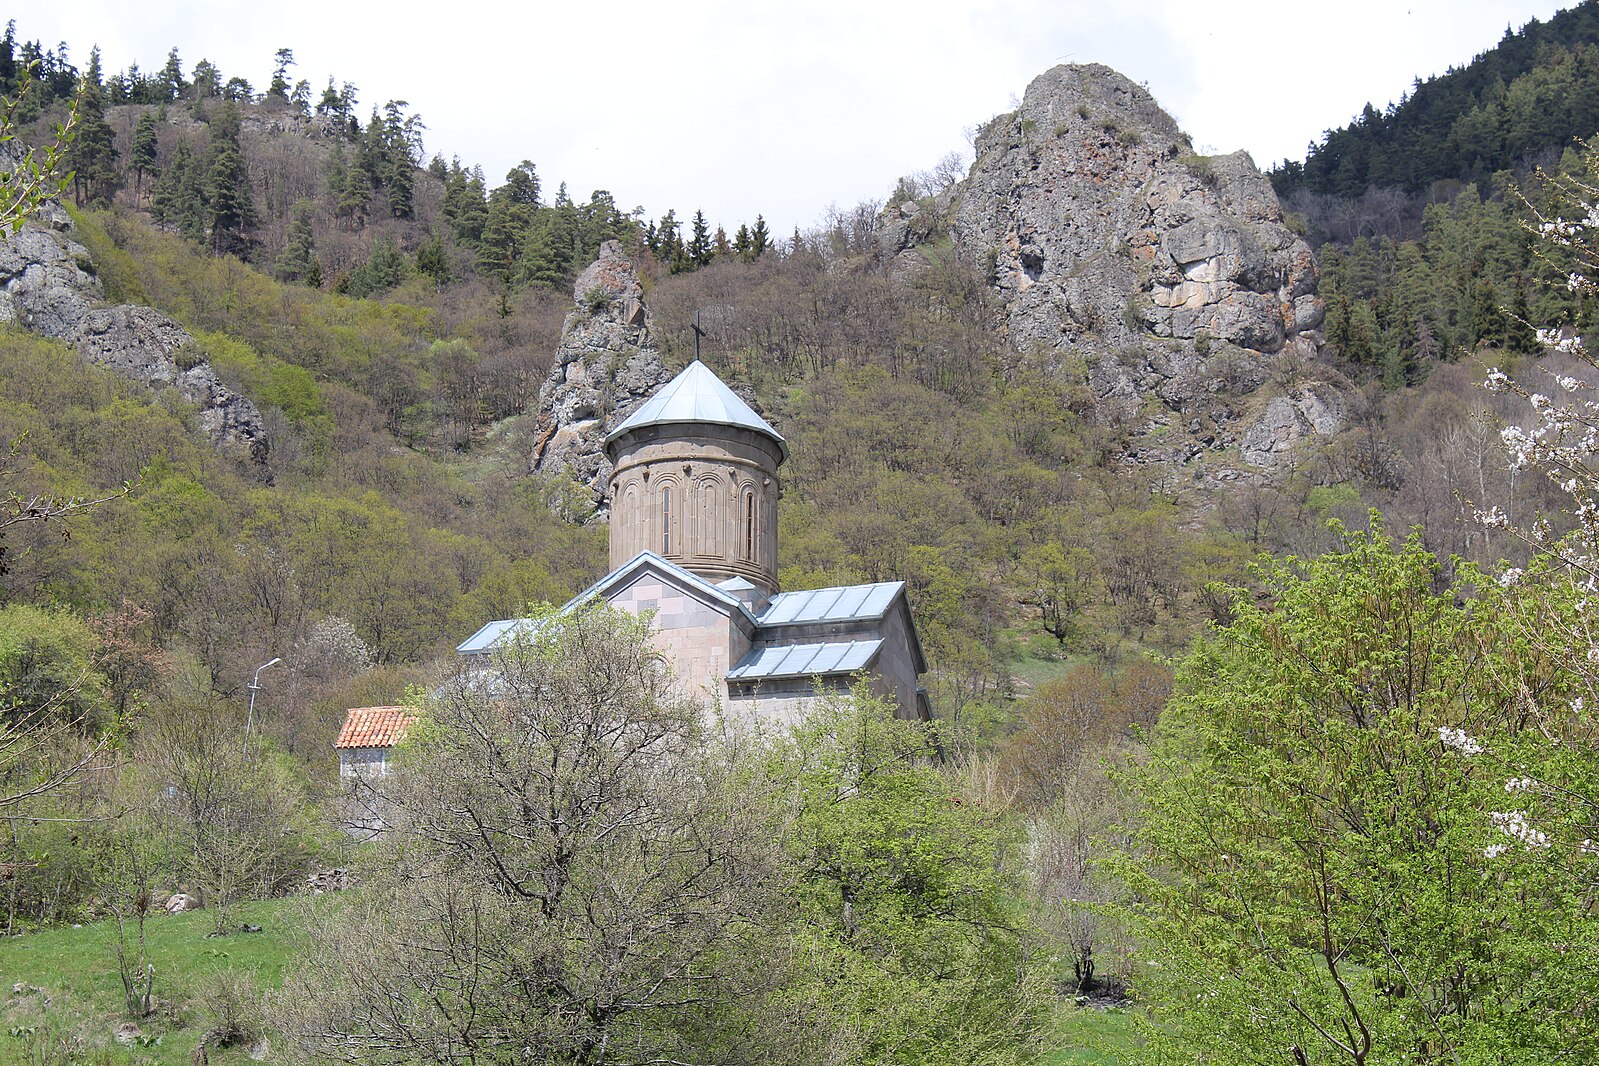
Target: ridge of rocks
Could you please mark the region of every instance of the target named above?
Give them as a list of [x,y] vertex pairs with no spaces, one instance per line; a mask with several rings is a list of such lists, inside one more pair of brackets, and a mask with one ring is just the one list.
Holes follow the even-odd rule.
[[664,364],[651,336],[652,323],[636,268],[617,240],[603,242],[596,260],[579,275],[573,287],[574,305],[566,317],[552,367],[540,393],[531,468],[534,473],[564,473],[592,491],[596,504],[601,506],[612,469],[603,444],[608,433],[673,376]]
[[1271,468],[1303,438],[1335,432],[1344,420],[1341,379],[1321,362],[1323,306],[1317,292],[1318,269],[1309,245],[1288,227],[1274,192],[1245,151],[1210,157],[1195,155],[1187,137],[1144,88],[1103,65],[1061,65],[1032,80],[1017,111],[996,117],[980,130],[969,175],[956,189],[952,229],[960,254],[985,274],[1001,298],[1005,330],[1016,350],[1080,355],[1104,417],[1140,426],[1128,458],[1140,462],[1187,462],[1213,449],[1236,448],[1245,464]]
[[48,203],[14,235],[0,238],[0,321],[17,323],[32,332],[73,346],[86,360],[153,389],[176,388],[181,396],[198,408],[198,427],[215,446],[240,449],[258,461],[265,459],[267,440],[259,410],[251,400],[229,389],[193,345],[193,339],[179,323],[155,309],[133,304],[107,305],[87,248],[70,237],[71,219],[59,204]]

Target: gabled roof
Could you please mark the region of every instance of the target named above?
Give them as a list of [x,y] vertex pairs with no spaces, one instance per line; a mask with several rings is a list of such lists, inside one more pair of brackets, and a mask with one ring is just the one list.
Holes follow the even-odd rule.
[[738,427],[761,433],[777,443],[784,458],[789,454],[786,442],[773,428],[704,364],[697,359],[609,433],[604,441],[607,446],[627,433],[653,425],[705,423]]
[[800,644],[781,644],[756,648],[744,656],[726,675],[729,681],[741,681],[850,674],[866,667],[875,659],[884,641],[880,639]]
[[[644,551],[622,566],[603,577],[568,601],[560,610],[563,615],[597,596],[603,596],[613,589],[625,587],[639,574],[650,571],[667,578],[684,591],[741,616],[752,630],[758,625],[756,618],[744,603],[718,586],[650,551]],[[506,619],[488,622],[458,647],[457,651],[464,654],[474,654],[486,651],[526,628],[529,619]]]
[[400,706],[379,706],[349,709],[334,748],[388,748],[398,743],[417,716],[413,709]]
[[758,619],[762,627],[769,626],[867,620],[883,618],[904,588],[904,582],[896,581],[782,593],[774,597]]

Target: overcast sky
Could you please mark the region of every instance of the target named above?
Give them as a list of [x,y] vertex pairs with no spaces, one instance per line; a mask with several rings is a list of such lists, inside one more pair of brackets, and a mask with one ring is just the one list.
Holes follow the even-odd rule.
[[613,0],[609,3],[342,3],[337,0],[215,0],[129,4],[124,0],[63,0],[21,7],[16,26],[21,39],[68,43],[79,66],[99,43],[107,70],[159,68],[175,44],[188,71],[202,57],[264,89],[277,48],[293,48],[299,76],[319,91],[330,75],[358,86],[362,113],[391,98],[405,98],[428,126],[428,150],[482,164],[492,187],[523,157],[533,160],[550,191],[563,179],[577,200],[606,187],[623,206],[690,215],[698,207],[729,228],[762,212],[778,235],[817,222],[827,207],[886,197],[898,175],[930,166],[949,150],[967,153],[970,128],[1013,106],[1033,77],[1059,62],[1104,63],[1145,84],[1205,152],[1247,149],[1263,169],[1284,157],[1302,158],[1307,142],[1348,121],[1368,100],[1381,108],[1423,77],[1466,62],[1533,17],[1546,19],[1570,0],[1347,0],[1334,4],[1281,0],[1143,0],[1006,0],[1002,3],[886,0]]

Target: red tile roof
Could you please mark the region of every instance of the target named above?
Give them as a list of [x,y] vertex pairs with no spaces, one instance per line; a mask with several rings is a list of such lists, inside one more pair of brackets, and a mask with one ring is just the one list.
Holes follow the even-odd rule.
[[349,709],[334,748],[390,748],[402,739],[406,730],[417,717],[416,712],[410,708],[398,706],[379,706]]

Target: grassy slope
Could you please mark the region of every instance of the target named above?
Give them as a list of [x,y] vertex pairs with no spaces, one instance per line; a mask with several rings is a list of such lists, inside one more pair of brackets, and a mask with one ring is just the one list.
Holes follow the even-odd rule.
[[[115,926],[110,922],[56,929],[0,941],[0,1062],[186,1065],[209,1022],[198,1000],[216,976],[230,969],[252,975],[261,988],[277,988],[294,943],[296,900],[278,900],[250,904],[238,910],[238,921],[263,926],[263,933],[210,938],[213,918],[209,912],[153,916],[146,927],[150,952],[156,971],[156,997],[172,1006],[139,1023],[148,1038],[161,1037],[160,1045],[121,1047],[113,1041],[113,1030],[122,1019],[122,992],[113,953]],[[244,1048],[228,1048],[211,1054],[212,1064],[250,1062]],[[46,1049],[74,1047],[72,1054],[41,1055]],[[18,983],[41,990],[13,993]]]
[[[186,1066],[209,1022],[199,999],[217,976],[229,970],[251,974],[262,989],[278,988],[295,946],[299,900],[254,903],[239,910],[239,921],[263,926],[263,933],[209,938],[212,916],[206,912],[152,917],[147,927],[151,954],[157,970],[157,997],[173,1006],[140,1023],[147,1038],[161,1037],[160,1045],[123,1047],[113,1042],[113,1029],[123,1020],[121,990],[113,955],[114,924],[103,922],[76,928],[61,928],[0,941],[0,1063],[89,1063],[98,1066]],[[1134,1045],[1131,1019],[1124,1010],[1083,1010],[1067,1004],[1056,1023],[1058,1049],[1038,1059],[1038,1066],[1114,1066]],[[210,1061],[217,1066],[251,1061],[243,1047],[212,1051]],[[40,1054],[66,1045],[76,1048],[74,1054]],[[13,994],[12,986],[19,983],[42,990]],[[279,1054],[269,1054],[267,1061],[283,1061]]]

